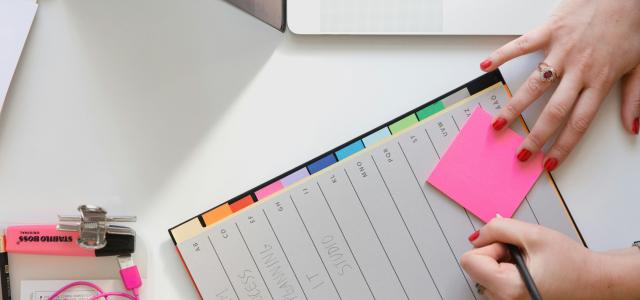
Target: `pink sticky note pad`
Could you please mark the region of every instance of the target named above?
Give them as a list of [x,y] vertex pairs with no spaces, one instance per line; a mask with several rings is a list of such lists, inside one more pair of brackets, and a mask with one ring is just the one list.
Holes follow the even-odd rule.
[[543,156],[540,152],[535,154],[526,162],[520,162],[516,157],[516,149],[524,139],[510,128],[497,132],[491,126],[492,117],[479,106],[475,110],[428,178],[428,182],[482,220],[487,222],[499,214],[505,217],[512,217],[526,195],[542,172],[542,164]]

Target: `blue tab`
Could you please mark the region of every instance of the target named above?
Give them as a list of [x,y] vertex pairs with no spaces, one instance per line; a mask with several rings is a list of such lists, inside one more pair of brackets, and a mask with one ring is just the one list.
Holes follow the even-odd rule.
[[364,149],[364,145],[362,141],[360,140],[359,140],[343,148],[336,152],[335,153],[338,160],[342,160],[354,154],[363,149]]
[[365,146],[369,147],[377,143],[386,137],[391,135],[389,129],[385,127],[369,135],[362,140],[363,141]]
[[308,165],[307,168],[310,174],[313,174],[335,163],[336,159],[333,154],[330,154]]

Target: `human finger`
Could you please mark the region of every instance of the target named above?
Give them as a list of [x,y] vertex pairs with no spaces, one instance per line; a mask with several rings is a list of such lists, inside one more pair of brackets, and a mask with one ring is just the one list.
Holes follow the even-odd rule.
[[536,237],[539,231],[539,226],[521,221],[508,218],[494,218],[479,230],[473,233],[469,238],[470,242],[477,248],[483,247],[495,243],[502,243],[511,244],[523,249],[526,249],[527,243],[527,239],[531,237]]
[[517,150],[517,158],[521,161],[525,161],[529,159],[532,154],[540,150],[546,142],[563,123],[570,113],[583,85],[576,75],[568,74],[561,81],[558,87],[547,104],[530,132],[525,138]]
[[485,290],[483,294],[487,297],[485,298],[491,299],[489,300],[499,299],[497,294],[490,290]]
[[621,114],[623,125],[627,130],[636,135],[640,134],[640,65],[637,66],[623,77],[622,84],[622,99]]
[[469,275],[472,279],[486,288],[490,289],[499,285],[499,281],[500,279],[498,275],[502,272],[500,262],[508,255],[505,246],[499,243],[495,243],[482,247],[471,250],[463,255],[460,261],[461,266]]
[[[587,130],[596,114],[605,94],[601,89],[589,88],[582,91],[568,120],[565,127],[562,130],[558,138],[550,149],[544,162],[544,168],[548,171],[553,171],[569,154],[575,147]],[[608,90],[608,88],[602,90]]]
[[[524,110],[532,103],[545,93],[546,90],[551,86],[552,82],[548,80],[543,80],[539,69],[533,71],[527,79],[508,102],[494,117],[492,121],[492,125],[495,130],[501,130],[506,127],[519,117]],[[554,54],[547,57],[546,63],[551,66],[560,66],[554,70],[560,75],[562,71],[562,67],[559,62],[561,61],[560,56],[556,51]]]
[[480,65],[481,69],[488,72],[494,70],[506,62],[512,59],[538,50],[544,47],[548,43],[550,36],[547,26],[541,26],[511,41],[499,48],[489,55]]
[[494,259],[499,262],[505,261],[509,257],[509,253],[505,245],[500,243],[493,243],[483,247],[475,248],[469,251],[474,254],[488,256]]

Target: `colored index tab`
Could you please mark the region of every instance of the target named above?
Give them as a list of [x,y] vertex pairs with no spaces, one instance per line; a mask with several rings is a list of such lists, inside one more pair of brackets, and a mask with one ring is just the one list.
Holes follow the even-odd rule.
[[310,174],[313,174],[331,165],[336,162],[336,159],[333,154],[330,154],[308,165],[307,168]]
[[429,177],[427,181],[456,202],[487,223],[498,214],[511,218],[535,183],[542,171],[543,154],[539,152],[535,154],[526,162],[522,162],[517,159],[515,153],[523,138],[510,128],[497,132],[491,126],[491,116],[478,106],[447,150]]
[[202,215],[202,217],[207,227],[232,214],[233,212],[229,204],[225,203],[209,211]]
[[171,233],[174,238],[175,242],[179,244],[180,243],[200,233],[204,230],[198,218],[196,217],[172,229],[171,228]]
[[412,114],[390,125],[389,128],[392,134],[395,134],[405,129],[418,122],[418,120],[415,114]]
[[253,199],[251,195],[248,195],[240,199],[229,204],[229,205],[231,209],[234,213],[244,208],[249,206],[254,203]]
[[354,154],[363,149],[364,149],[364,145],[362,141],[359,140],[341,149],[335,153],[338,160],[342,160]]
[[416,113],[419,120],[423,120],[436,113],[444,109],[445,107],[444,103],[442,101],[438,101],[438,102],[432,104],[420,110]]
[[388,128],[386,127],[385,127],[369,135],[362,139],[363,143],[364,143],[365,147],[369,147],[377,143],[382,140],[386,137],[390,136],[391,134]]
[[281,181],[278,180],[270,184],[255,192],[256,197],[259,201],[260,200],[269,196],[279,191],[284,187]]
[[303,179],[304,178],[309,176],[309,173],[306,168],[302,168],[298,170],[283,178],[281,181],[284,187],[290,186],[291,185]]

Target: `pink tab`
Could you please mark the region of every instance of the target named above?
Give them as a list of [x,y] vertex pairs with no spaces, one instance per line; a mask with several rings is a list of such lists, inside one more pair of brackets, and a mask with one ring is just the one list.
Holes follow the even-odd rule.
[[280,190],[284,187],[281,181],[278,180],[270,184],[255,192],[256,197],[259,201],[260,200]]
[[543,156],[540,152],[533,154],[527,162],[521,162],[516,157],[516,150],[524,138],[509,128],[496,132],[491,126],[492,117],[482,109],[478,107],[451,144],[442,158],[428,178],[428,182],[482,220],[487,222],[499,214],[505,217],[512,217],[528,192],[535,183],[542,171]]

